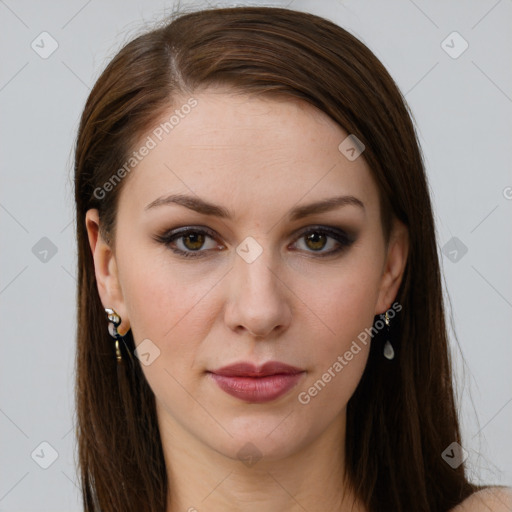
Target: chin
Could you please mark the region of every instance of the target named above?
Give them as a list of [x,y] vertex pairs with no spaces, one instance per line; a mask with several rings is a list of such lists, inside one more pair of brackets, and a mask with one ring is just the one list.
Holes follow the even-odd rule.
[[[271,462],[286,459],[301,450],[310,440],[311,433],[304,428],[304,422],[300,427],[285,419],[289,413],[270,414],[266,417],[255,418],[254,416],[238,417],[232,421],[228,430],[232,436],[224,436],[216,442],[212,439],[205,440],[215,451],[234,460],[243,461],[248,467],[258,461],[265,462]],[[246,464],[246,459],[252,462]],[[291,413],[289,419],[295,415]]]

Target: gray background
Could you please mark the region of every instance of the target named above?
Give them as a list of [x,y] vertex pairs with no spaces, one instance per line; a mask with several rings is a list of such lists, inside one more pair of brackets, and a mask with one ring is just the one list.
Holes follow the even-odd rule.
[[[0,259],[1,348],[0,363],[0,511],[80,511],[74,459],[73,410],[75,306],[76,271],[72,191],[72,153],[79,116],[93,82],[121,45],[172,10],[172,1],[30,1],[0,0],[1,39],[0,102],[1,178],[0,199],[1,246]],[[414,113],[425,158],[434,201],[440,255],[455,329],[451,334],[464,439],[474,480],[511,485],[512,481],[512,384],[511,380],[512,274],[510,269],[512,194],[510,155],[512,136],[511,0],[464,1],[318,1],[279,2],[265,1],[265,5],[284,5],[326,16],[355,34],[375,52],[399,85]],[[45,59],[39,54],[50,51],[53,38],[59,47]]]

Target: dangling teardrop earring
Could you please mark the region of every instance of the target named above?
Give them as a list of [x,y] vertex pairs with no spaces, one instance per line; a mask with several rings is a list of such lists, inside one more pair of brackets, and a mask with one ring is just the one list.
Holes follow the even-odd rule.
[[393,359],[395,354],[394,351],[393,347],[390,341],[389,342],[390,332],[390,320],[387,311],[386,311],[384,320],[386,325],[386,342],[384,346],[383,352],[384,356],[385,357],[389,360]]

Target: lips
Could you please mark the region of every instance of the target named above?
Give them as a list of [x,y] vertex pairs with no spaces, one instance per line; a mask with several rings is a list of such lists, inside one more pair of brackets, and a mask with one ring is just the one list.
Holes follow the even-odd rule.
[[225,392],[230,395],[247,402],[262,403],[274,400],[285,394],[297,384],[305,372],[301,369],[281,362],[270,361],[260,367],[248,362],[241,362],[226,366],[208,373],[217,385]]

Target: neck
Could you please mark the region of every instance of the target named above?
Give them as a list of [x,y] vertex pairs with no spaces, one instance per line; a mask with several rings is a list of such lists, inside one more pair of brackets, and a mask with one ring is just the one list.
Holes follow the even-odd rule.
[[183,429],[168,414],[158,411],[162,442],[167,469],[169,494],[166,512],[194,512],[204,510],[230,512],[242,510],[246,512],[303,512],[307,510],[317,510],[320,503],[323,509],[338,512],[364,512],[364,508],[357,500],[345,478],[344,463],[345,416],[335,419],[321,435],[314,435],[314,441],[298,447],[289,453],[276,455],[276,451],[266,454],[261,453],[256,446],[245,441],[234,444],[244,447],[229,456],[211,446],[207,446],[191,433]]

